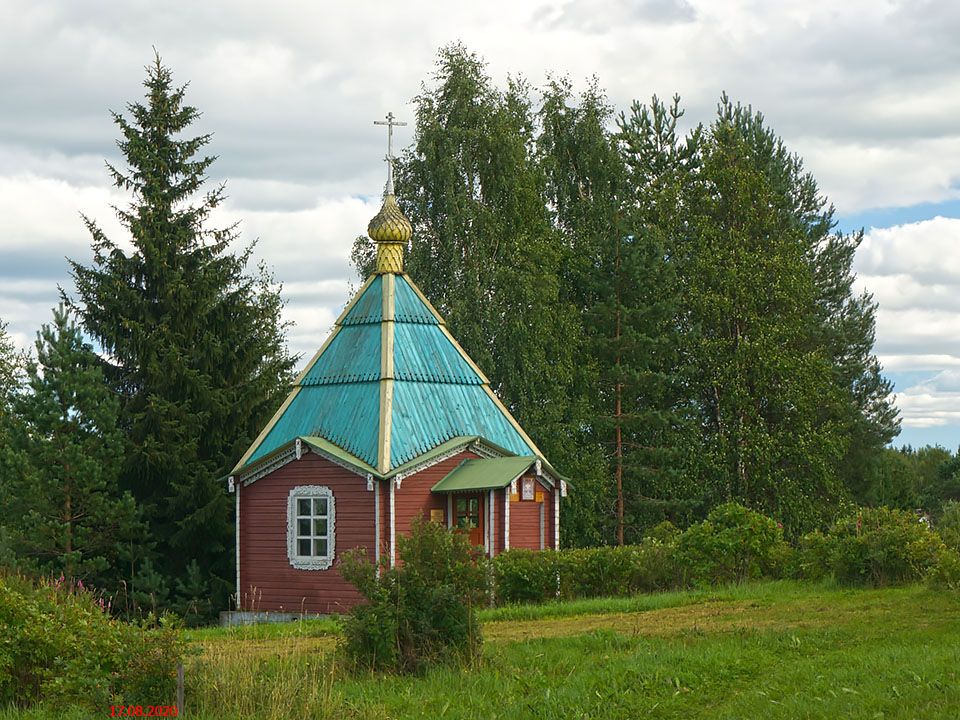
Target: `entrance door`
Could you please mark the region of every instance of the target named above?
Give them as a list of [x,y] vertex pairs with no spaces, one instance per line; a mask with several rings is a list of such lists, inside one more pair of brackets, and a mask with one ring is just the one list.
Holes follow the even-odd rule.
[[482,494],[471,494],[469,495],[455,495],[454,500],[454,527],[458,530],[468,534],[468,538],[472,545],[479,546],[484,546],[483,513]]

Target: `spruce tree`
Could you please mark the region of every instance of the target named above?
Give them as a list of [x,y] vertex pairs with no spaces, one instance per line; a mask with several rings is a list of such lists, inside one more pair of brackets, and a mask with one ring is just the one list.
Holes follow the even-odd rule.
[[644,528],[666,517],[677,519],[685,509],[676,492],[683,464],[680,455],[683,422],[676,379],[678,288],[668,249],[675,230],[676,200],[683,178],[685,156],[676,142],[677,105],[669,109],[656,99],[649,108],[635,104],[629,119],[621,115],[618,132],[611,131],[612,112],[594,80],[580,98],[573,99],[568,81],[552,82],[546,90],[541,114],[542,132],[538,141],[548,182],[548,201],[570,252],[563,276],[563,289],[579,309],[588,342],[583,351],[596,371],[587,390],[591,408],[585,447],[598,447],[602,453],[601,469],[608,492],[593,517],[607,525],[602,540],[620,543],[639,540]]
[[131,193],[131,203],[116,214],[130,235],[131,251],[106,236],[94,219],[84,218],[92,238],[93,260],[89,266],[71,260],[77,295],[72,302],[87,330],[105,351],[106,378],[121,399],[120,423],[126,442],[121,484],[141,503],[149,529],[148,537],[157,543],[156,567],[174,588],[194,559],[210,579],[216,604],[222,607],[232,586],[232,508],[222,478],[283,399],[295,360],[285,349],[279,290],[263,267],[249,274],[252,245],[234,253],[237,226],[210,227],[210,214],[225,200],[224,184],[204,189],[214,157],[201,154],[211,135],[183,136],[201,113],[185,103],[185,86],[174,86],[170,70],[157,58],[147,69],[145,101],[128,104],[129,117],[113,113],[127,167],[107,166],[114,185]]
[[28,363],[28,391],[17,396],[13,407],[19,423],[12,443],[23,461],[6,484],[1,501],[15,552],[44,573],[61,573],[110,589],[117,589],[126,569],[122,565],[135,534],[136,508],[131,494],[118,492],[118,480],[123,454],[123,438],[117,427],[118,400],[105,382],[99,361],[62,305],[53,312],[53,324],[43,326],[36,339],[36,360]]

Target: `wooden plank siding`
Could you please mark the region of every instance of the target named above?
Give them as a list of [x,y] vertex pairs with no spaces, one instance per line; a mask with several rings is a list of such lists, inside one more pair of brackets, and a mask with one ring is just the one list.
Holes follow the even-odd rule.
[[[517,500],[511,501],[510,518],[510,547],[535,550],[546,549],[552,549],[554,544],[553,527],[554,518],[553,491],[544,483],[537,481],[534,492],[543,493],[543,502]],[[543,545],[541,545],[541,512],[543,519]],[[518,487],[522,485],[522,478],[518,483]]]
[[412,521],[418,514],[422,514],[425,519],[429,519],[431,509],[439,509],[444,511],[444,526],[446,526],[447,498],[446,494],[433,494],[431,488],[465,459],[471,459],[480,457],[473,453],[465,451],[403,479],[400,489],[395,490],[396,515],[396,530],[398,537],[402,534],[409,534]]
[[[390,566],[390,490],[394,487],[396,536],[409,534],[412,521],[419,513],[429,519],[431,509],[441,510],[447,527],[447,494],[433,494],[430,489],[461,462],[478,456],[470,452],[462,452],[402,480],[400,489],[396,488],[393,480],[375,482],[374,493],[367,490],[366,478],[349,471],[314,453],[308,453],[248,486],[240,487],[240,608],[246,610],[295,612],[342,613],[363,599],[340,575],[335,564],[345,551],[356,547],[365,547],[372,562],[375,548],[375,494],[379,494],[380,558],[382,565]],[[304,485],[321,485],[331,489],[335,502],[335,562],[329,570],[301,570],[291,567],[287,555],[287,508],[290,489]],[[554,545],[554,491],[538,483],[537,491],[543,493],[543,502],[514,500],[510,502],[510,548],[552,549]],[[504,552],[505,500],[508,488],[493,491],[494,554]],[[489,522],[488,492],[482,494],[485,528]],[[543,542],[541,546],[541,512],[543,519]]]
[[[366,479],[341,467],[314,453],[307,453],[299,460],[291,462],[241,490],[240,530],[240,603],[243,610],[334,613],[346,611],[362,599],[355,589],[341,577],[336,567],[336,561],[346,550],[360,546],[366,547],[372,560],[374,544],[374,493],[367,490]],[[301,570],[291,567],[287,554],[287,511],[289,490],[300,485],[322,485],[331,489],[335,502],[335,566],[326,570]]]
[[541,549],[540,544],[540,518],[541,508],[544,503],[538,503],[534,501],[513,501],[510,506],[511,521],[510,547],[537,550]]

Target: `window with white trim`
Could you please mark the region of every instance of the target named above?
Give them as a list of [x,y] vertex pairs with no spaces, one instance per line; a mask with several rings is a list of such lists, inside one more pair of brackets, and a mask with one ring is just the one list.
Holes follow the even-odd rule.
[[288,518],[287,533],[288,556],[291,566],[298,569],[309,570],[326,570],[333,564],[335,548],[334,524],[335,520],[335,506],[333,493],[329,488],[322,486],[299,486],[290,490],[288,501]]

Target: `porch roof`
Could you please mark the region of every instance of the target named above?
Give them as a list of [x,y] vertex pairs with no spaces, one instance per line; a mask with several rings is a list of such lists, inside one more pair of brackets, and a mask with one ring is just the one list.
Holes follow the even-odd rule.
[[433,486],[432,491],[439,493],[451,493],[503,488],[510,484],[533,466],[538,459],[533,456],[512,456],[498,458],[466,459]]

